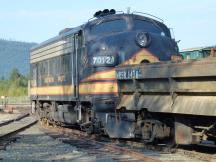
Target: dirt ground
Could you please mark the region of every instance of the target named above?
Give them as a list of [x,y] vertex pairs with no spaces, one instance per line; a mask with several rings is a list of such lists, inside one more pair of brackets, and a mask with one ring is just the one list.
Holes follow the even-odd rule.
[[[13,119],[24,113],[26,113],[30,112],[30,108],[26,106],[23,106],[11,105],[6,108],[6,111],[0,104],[0,122],[2,122],[8,120]],[[12,110],[12,112],[8,113],[9,110]]]

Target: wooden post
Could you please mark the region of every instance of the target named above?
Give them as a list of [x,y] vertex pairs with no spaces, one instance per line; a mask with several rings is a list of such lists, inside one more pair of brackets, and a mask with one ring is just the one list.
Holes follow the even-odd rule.
[[210,50],[210,57],[214,57],[215,51],[214,47],[213,49],[212,47]]

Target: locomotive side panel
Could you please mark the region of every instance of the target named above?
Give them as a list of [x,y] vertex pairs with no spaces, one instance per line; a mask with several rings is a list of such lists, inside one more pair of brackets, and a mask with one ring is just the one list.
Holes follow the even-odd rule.
[[32,77],[31,84],[31,95],[33,99],[41,100],[62,101],[68,101],[73,100],[74,96],[74,82],[75,78],[73,72],[72,63],[73,65],[72,58],[72,54],[74,54],[74,42],[73,35],[65,38],[59,38],[55,41],[48,44],[41,48],[33,50],[31,53],[30,64],[31,62],[31,73]]

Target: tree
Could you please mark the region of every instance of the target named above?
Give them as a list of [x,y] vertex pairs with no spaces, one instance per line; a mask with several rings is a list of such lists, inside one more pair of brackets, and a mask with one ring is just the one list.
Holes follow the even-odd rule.
[[20,74],[18,69],[16,68],[14,68],[11,73],[9,79],[10,81],[14,81],[18,79],[19,77],[20,79],[21,74]]
[[0,95],[9,96],[23,96],[27,95],[28,82],[28,78],[21,74],[18,69],[13,69],[8,80],[0,80]]

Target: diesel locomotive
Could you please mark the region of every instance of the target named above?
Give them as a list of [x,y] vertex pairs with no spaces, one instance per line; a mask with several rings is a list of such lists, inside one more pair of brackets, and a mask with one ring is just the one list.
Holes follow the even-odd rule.
[[49,121],[70,125],[77,125],[89,132],[99,132],[108,133],[106,124],[109,119],[110,114],[115,113],[119,101],[118,90],[115,67],[119,65],[148,64],[148,63],[164,61],[179,58],[177,42],[171,36],[169,28],[164,24],[162,20],[151,15],[134,12],[128,13],[117,12],[111,8],[111,10],[105,9],[105,10],[96,12],[93,18],[83,25],[73,28],[67,28],[59,32],[57,36],[42,43],[31,49],[30,59],[31,79],[30,91],[32,104],[32,111],[37,113],[41,119],[49,119]]

